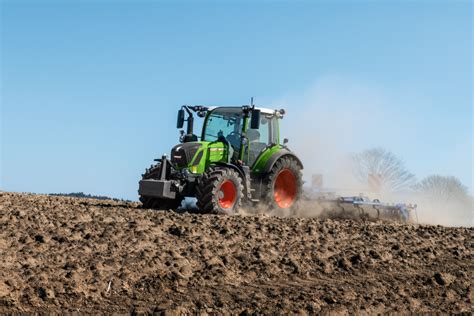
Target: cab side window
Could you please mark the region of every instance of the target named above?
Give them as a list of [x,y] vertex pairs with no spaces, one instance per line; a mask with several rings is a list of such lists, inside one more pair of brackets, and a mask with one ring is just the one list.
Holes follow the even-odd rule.
[[247,165],[252,166],[261,152],[266,148],[269,143],[274,143],[274,137],[272,132],[277,130],[274,124],[275,119],[272,117],[266,117],[262,115],[259,129],[248,129],[247,132],[248,145],[247,149],[248,159]]
[[270,132],[269,143],[274,144],[279,144],[279,137],[278,120],[276,117],[272,117],[270,120]]

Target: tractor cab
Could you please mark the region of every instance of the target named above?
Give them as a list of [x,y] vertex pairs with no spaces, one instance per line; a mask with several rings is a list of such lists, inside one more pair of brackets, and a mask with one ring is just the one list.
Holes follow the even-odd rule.
[[[278,120],[283,118],[284,110],[276,110],[245,106],[241,107],[197,107],[197,115],[205,118],[200,138],[202,142],[213,143],[222,142],[229,152],[230,160],[234,163],[242,163],[248,166],[253,166],[259,156],[263,151],[279,144],[279,133]],[[197,136],[192,133],[193,116],[190,112],[188,118],[188,133],[184,135],[184,131],[180,131],[182,135],[181,140],[184,143],[197,141]],[[184,120],[183,113],[185,112],[182,109],[178,114],[178,128],[182,128]]]
[[248,166],[252,166],[255,162],[258,155],[270,145],[276,145],[279,143],[278,136],[278,124],[277,117],[273,110],[259,108],[253,109],[250,115],[250,118],[246,120],[245,112],[239,107],[223,107],[210,110],[203,127],[201,140],[206,141],[221,141],[231,146],[233,153],[232,158],[235,162],[240,161]]

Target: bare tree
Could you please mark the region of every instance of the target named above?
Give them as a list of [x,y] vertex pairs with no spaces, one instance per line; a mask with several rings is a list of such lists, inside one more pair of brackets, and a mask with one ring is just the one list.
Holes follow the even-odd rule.
[[436,198],[438,200],[448,201],[451,200],[467,200],[468,195],[468,191],[467,187],[463,185],[461,181],[457,178],[453,176],[432,175],[425,178],[417,184],[415,185],[415,189],[419,192],[428,196]]
[[369,184],[372,190],[378,192],[383,191],[387,191],[391,192],[398,191],[411,187],[415,182],[415,176],[407,170],[402,159],[401,159],[391,152],[381,148],[373,148],[354,155],[352,157],[354,174],[359,181],[365,184]]

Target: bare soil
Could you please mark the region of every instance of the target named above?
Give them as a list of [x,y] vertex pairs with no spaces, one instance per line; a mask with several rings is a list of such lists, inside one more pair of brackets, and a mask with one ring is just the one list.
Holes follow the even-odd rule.
[[137,203],[32,195],[0,192],[0,313],[21,312],[141,313],[188,314],[286,314],[347,313],[366,314],[396,312],[473,312],[474,292],[472,281],[474,277],[474,229],[410,225],[393,223],[309,218],[285,218],[262,216],[215,216],[140,209]]

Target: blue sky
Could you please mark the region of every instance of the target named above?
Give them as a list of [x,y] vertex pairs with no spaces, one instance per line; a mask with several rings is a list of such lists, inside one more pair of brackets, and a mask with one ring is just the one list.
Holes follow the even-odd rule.
[[[375,146],[385,147],[403,158],[410,170],[420,178],[433,173],[457,176],[472,190],[472,105],[472,3],[468,1],[370,1],[256,2],[236,1],[232,2],[88,1],[2,1],[1,5],[1,190],[44,193],[80,191],[136,199],[137,182],[144,168],[178,141],[178,133],[175,127],[176,111],[181,104],[245,104],[252,95],[260,105],[288,108],[288,119],[282,130],[294,138],[318,142],[335,132],[317,128],[318,122],[349,122],[350,126],[337,135],[349,153]],[[303,123],[316,128],[302,135],[297,134],[297,118],[308,117],[307,112],[319,118]]]

